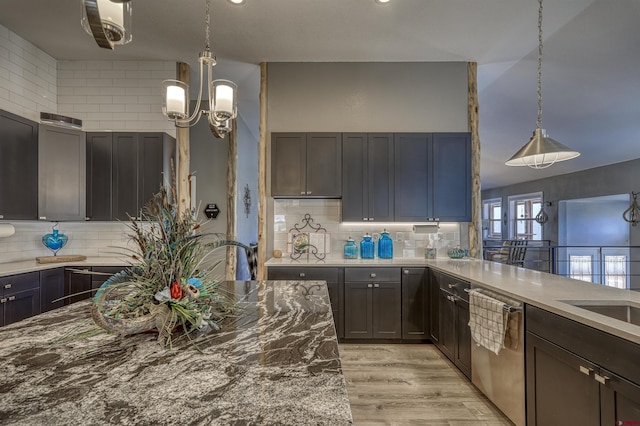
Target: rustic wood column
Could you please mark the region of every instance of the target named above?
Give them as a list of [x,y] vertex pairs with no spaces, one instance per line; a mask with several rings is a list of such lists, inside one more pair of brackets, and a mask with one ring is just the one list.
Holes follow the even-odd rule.
[[260,131],[259,152],[258,175],[258,266],[257,279],[261,280],[266,279],[266,273],[264,265],[267,259],[266,249],[267,243],[266,239],[267,231],[267,223],[266,219],[267,211],[266,186],[266,170],[267,148],[267,125],[266,121],[267,107],[267,63],[260,63],[261,70],[260,93]]
[[[232,122],[232,129],[228,136],[227,171],[227,240],[237,240],[236,220],[237,178],[237,127],[235,118]],[[237,246],[227,246],[226,267],[226,280],[235,280],[237,267]]]
[[469,128],[471,135],[472,159],[472,219],[469,225],[469,233],[470,257],[482,258],[482,212],[481,189],[480,170],[481,148],[479,133],[479,106],[477,90],[477,62],[468,62],[468,110]]
[[[190,210],[191,201],[190,198],[190,184],[189,180],[190,170],[190,144],[189,127],[176,127],[176,140],[178,148],[178,163],[176,173],[176,184],[178,214],[180,218],[186,212]],[[188,85],[190,84],[190,68],[189,64],[181,62],[177,62],[177,80],[184,82]],[[189,110],[189,104],[186,109]]]

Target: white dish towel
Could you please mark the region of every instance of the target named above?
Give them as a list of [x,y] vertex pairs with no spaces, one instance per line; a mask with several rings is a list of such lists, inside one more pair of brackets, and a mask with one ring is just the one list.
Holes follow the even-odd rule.
[[472,289],[469,293],[470,316],[470,320],[469,324],[472,338],[478,344],[493,352],[497,355],[504,346],[508,317],[508,312],[505,308],[506,304],[499,300],[493,298],[476,289]]

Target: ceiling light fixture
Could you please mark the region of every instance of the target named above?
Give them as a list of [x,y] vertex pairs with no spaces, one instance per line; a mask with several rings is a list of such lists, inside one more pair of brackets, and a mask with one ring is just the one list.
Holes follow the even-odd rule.
[[229,0],[229,2],[236,5],[240,5],[240,4],[244,3],[244,0]]
[[571,149],[557,141],[549,137],[545,129],[542,128],[542,90],[541,86],[542,72],[542,19],[543,1],[539,0],[538,27],[538,58],[537,81],[538,111],[537,124],[532,136],[528,143],[524,146],[505,163],[508,166],[526,166],[537,169],[543,169],[548,167],[557,162],[571,159],[580,155],[580,153]]
[[375,0],[377,3],[381,4],[385,4],[390,2],[390,0]]
[[82,16],[81,23],[86,32],[94,37],[97,44],[102,48],[113,50],[115,45],[123,45],[129,43],[132,39],[131,24],[132,8],[129,0],[81,0],[82,6]]
[[[188,127],[196,124],[203,114],[208,116],[211,131],[216,137],[221,138],[231,130],[231,120],[237,116],[237,87],[235,83],[223,79],[213,80],[213,68],[216,64],[216,59],[211,53],[209,40],[210,28],[210,0],[206,0],[206,19],[205,50],[199,53],[200,74],[198,97],[194,112],[189,116],[189,86],[184,82],[177,80],[163,80],[163,89],[164,93],[162,110],[164,115],[171,120],[174,120],[177,127]],[[207,71],[207,84],[206,89],[209,95],[209,109],[199,110],[202,99],[203,82],[205,67]]]

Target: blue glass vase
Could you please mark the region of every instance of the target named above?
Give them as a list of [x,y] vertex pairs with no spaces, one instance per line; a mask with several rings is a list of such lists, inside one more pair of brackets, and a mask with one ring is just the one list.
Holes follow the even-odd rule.
[[375,249],[374,251],[375,244],[372,240],[372,238],[370,235],[366,234],[363,239],[360,243],[360,254],[362,259],[374,259],[375,253]]
[[381,233],[381,237],[378,242],[378,257],[381,259],[393,259],[393,242],[389,235],[388,231],[385,230]]
[[358,248],[354,240],[350,237],[349,238],[344,247],[344,258],[347,259],[356,259],[358,256]]
[[52,233],[46,234],[42,237],[42,241],[45,246],[53,252],[55,257],[60,249],[64,247],[68,240],[68,237],[64,234],[60,234],[58,229],[53,229]]

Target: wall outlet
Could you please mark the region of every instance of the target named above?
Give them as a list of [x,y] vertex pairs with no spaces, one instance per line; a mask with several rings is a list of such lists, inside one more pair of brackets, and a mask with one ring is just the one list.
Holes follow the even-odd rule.
[[404,241],[404,233],[402,232],[396,232],[396,236],[395,240],[398,241]]

